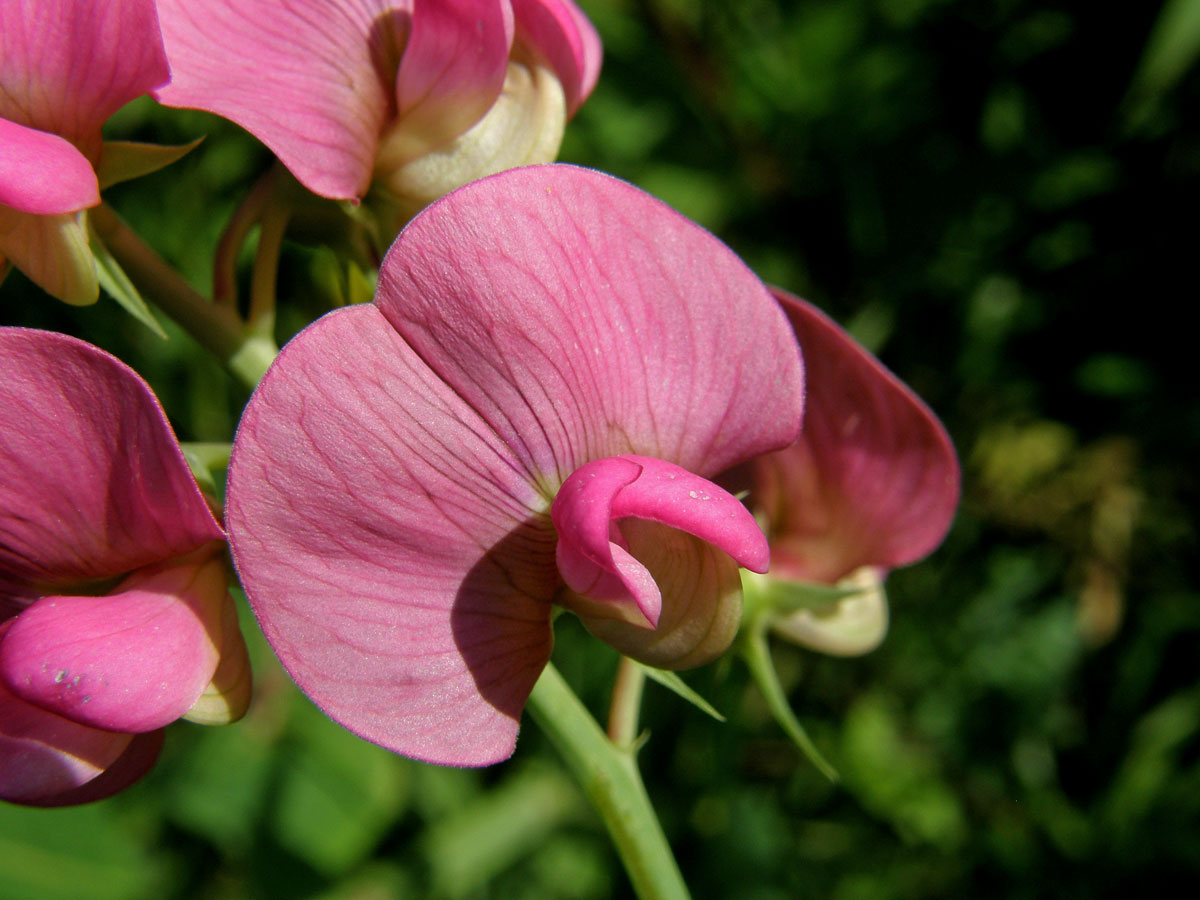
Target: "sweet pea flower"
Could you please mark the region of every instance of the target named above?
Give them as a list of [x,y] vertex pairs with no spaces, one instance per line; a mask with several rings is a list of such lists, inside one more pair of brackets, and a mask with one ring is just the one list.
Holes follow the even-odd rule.
[[761,282],[714,236],[627,183],[589,170],[552,165],[510,170],[463,187],[423,210],[402,232],[383,262],[375,302],[336,310],[310,326],[285,347],[250,401],[236,436],[230,471],[227,523],[236,566],[264,632],[294,680],[328,715],[362,737],[409,757],[449,765],[486,765],[511,755],[521,710],[552,649],[552,602],[578,613],[589,630],[630,656],[660,667],[697,666],[727,649],[740,622],[739,565],[766,571],[767,543],[747,508],[709,480],[732,465],[793,442],[802,415],[803,375],[796,341],[781,310]]
[[165,82],[169,76],[153,0],[8,0],[0,5],[0,276],[9,262],[47,292],[71,304],[95,303],[99,289],[94,259],[90,250],[84,211],[99,204],[101,183],[96,171],[102,164],[101,126],[120,106]]
[[125,788],[153,766],[166,724],[182,717],[210,724],[240,717],[249,699],[249,665],[227,586],[223,532],[202,495],[153,393],[135,372],[98,348],[64,335],[19,328],[0,328],[0,799],[31,805],[62,805],[100,799]]
[[887,606],[882,584],[888,570],[922,560],[942,542],[951,524],[959,498],[960,471],[954,447],[939,420],[911,390],[829,318],[807,302],[776,288],[774,293],[787,314],[806,361],[807,398],[803,432],[792,446],[750,462],[750,507],[757,512],[771,545],[771,580],[791,584],[837,585],[844,593],[824,592],[828,602],[772,618],[773,631],[799,644],[833,655],[856,655],[874,649],[887,633]]
[[234,121],[261,140],[306,188],[321,196],[358,202],[373,183],[414,210],[465,182],[510,167],[555,159],[565,123],[591,91],[599,73],[601,50],[594,28],[571,0],[159,0],[159,13],[173,78],[156,96],[165,105],[203,109]]

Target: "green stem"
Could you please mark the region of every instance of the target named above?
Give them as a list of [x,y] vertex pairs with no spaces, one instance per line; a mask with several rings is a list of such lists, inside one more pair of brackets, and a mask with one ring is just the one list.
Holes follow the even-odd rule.
[[607,733],[610,740],[616,747],[634,752],[638,734],[638,721],[645,678],[644,671],[628,657],[621,656],[614,685],[608,721]]
[[259,179],[239,204],[221,236],[215,254],[213,272],[213,300],[219,305],[237,310],[237,294],[236,269],[237,257],[251,229],[259,222],[271,199],[276,179],[276,170],[273,166],[266,174]]
[[192,287],[130,228],[106,203],[89,210],[91,226],[142,293],[227,366],[232,373],[250,389],[256,385],[278,352],[271,337],[258,330],[247,330],[234,310],[210,302]]
[[218,470],[228,468],[231,452],[231,444],[222,442],[183,442],[182,446],[184,450],[192,454],[195,459],[210,470]]
[[619,748],[610,741],[554,667],[548,664],[535,686],[528,704],[530,714],[555,746],[602,816],[637,893],[642,900],[687,900],[689,893],[654,811],[637,768],[632,750]]

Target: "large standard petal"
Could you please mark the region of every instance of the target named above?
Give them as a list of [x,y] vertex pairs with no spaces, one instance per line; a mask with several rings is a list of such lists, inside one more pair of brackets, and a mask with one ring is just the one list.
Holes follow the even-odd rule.
[[510,170],[463,187],[432,205],[409,224],[393,245],[382,266],[375,303],[410,346],[509,446],[528,476],[550,496],[582,464],[602,457],[632,454],[667,460],[706,477],[755,455],[788,445],[796,437],[802,412],[802,368],[796,341],[778,304],[732,251],[709,233],[634,186],[600,173],[571,166],[553,165]]
[[507,0],[412,0],[412,26],[395,79],[396,119],[381,138],[377,167],[384,174],[452,140],[480,120],[496,100],[504,84],[513,37],[513,12]]
[[516,22],[516,42],[547,61],[562,85],[566,99],[568,117],[572,116],[594,88],[599,75],[603,47],[593,25],[572,0],[513,0],[512,4]]
[[232,120],[260,139],[309,190],[332,199],[360,199],[369,185],[380,133],[395,111],[393,75],[410,33],[412,0],[347,0],[335,4],[324,0],[159,0],[159,15],[172,74],[171,82],[154,94],[166,106],[200,108]]
[[119,107],[167,81],[169,72],[159,29],[154,0],[8,0],[0,5],[0,117],[37,129],[58,134],[75,144],[94,164],[100,156],[101,126]]
[[57,135],[31,128],[0,118],[0,204],[21,212],[45,215],[73,212],[96,205],[100,200],[97,178],[90,162],[67,140]]
[[328,715],[362,737],[410,757],[450,765],[483,765],[506,758],[513,751],[521,708],[551,652],[550,601],[555,587],[554,542],[544,497],[531,485],[504,442],[426,366],[372,305],[336,310],[305,330],[286,346],[255,392],[240,423],[231,461],[227,514],[235,563],[265,635],[295,681]]
[[0,679],[20,698],[80,723],[112,731],[137,733],[158,729],[183,716],[194,704],[214,676],[222,643],[221,615],[227,590],[224,559],[218,544],[188,562],[167,564],[136,573],[112,593],[104,596],[46,596],[36,601],[13,620],[0,647]]
[[61,334],[18,328],[0,329],[0,600],[78,591],[96,580],[110,579],[160,560],[181,556],[223,536],[193,478],[155,396],[138,375],[114,357],[82,341]]
[[959,499],[959,467],[953,445],[938,419],[909,388],[814,306],[777,289],[776,294],[792,322],[806,361],[808,393],[804,430],[794,446],[754,461],[754,503],[764,511],[772,545],[772,574],[829,584],[866,565],[886,569],[912,563],[928,554],[945,538]]

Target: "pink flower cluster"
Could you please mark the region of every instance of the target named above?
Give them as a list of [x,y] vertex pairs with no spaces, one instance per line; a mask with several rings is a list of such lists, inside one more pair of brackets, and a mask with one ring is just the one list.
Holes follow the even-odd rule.
[[184,716],[211,723],[240,717],[249,699],[249,669],[234,607],[228,595],[223,533],[202,495],[155,397],[136,373],[106,353],[72,337],[26,329],[0,329],[0,798],[35,805],[61,805],[106,797],[140,777],[155,762],[164,726]]
[[[563,165],[511,166],[554,159],[564,123],[594,87],[601,57],[595,30],[569,0],[190,0],[20,1],[0,5],[0,253],[57,296],[76,303],[96,298],[83,211],[98,203],[104,159],[99,127],[122,102],[150,90],[163,104],[206,109],[235,121],[261,139],[309,190],[355,203],[374,191],[417,206],[442,195],[411,222],[386,254],[374,302],[336,310],[289,342],[252,397],[238,429],[231,462],[227,522],[235,564],[265,634],[292,677],[325,712],[359,735],[407,756],[448,765],[487,765],[513,753],[521,711],[552,650],[551,607],[565,607],[621,653],[663,669],[701,665],[726,651],[742,623],[742,567],[774,578],[830,584],[914,562],[942,541],[958,500],[958,462],[941,424],[909,390],[810,304],[765,286],[720,240],[634,187],[596,172]],[[39,805],[79,802],[119,791],[152,765],[164,725],[183,716],[222,722],[240,715],[249,697],[245,651],[226,589],[223,537],[148,386],[114,358],[71,337],[0,328],[0,798]],[[778,620],[779,631],[828,652],[861,652],[875,637],[853,641],[802,615]],[[725,488],[739,476],[750,486],[746,502]]]

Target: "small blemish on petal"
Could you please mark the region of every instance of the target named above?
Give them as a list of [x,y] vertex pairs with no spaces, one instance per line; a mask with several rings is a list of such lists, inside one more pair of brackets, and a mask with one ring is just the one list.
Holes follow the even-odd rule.
[[66,677],[68,675],[68,671],[64,669],[57,672],[54,677],[54,683],[58,684],[62,682]]

